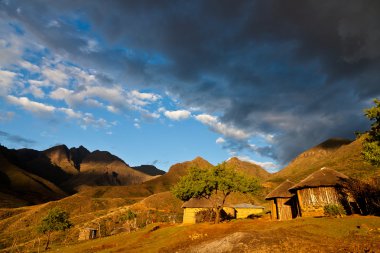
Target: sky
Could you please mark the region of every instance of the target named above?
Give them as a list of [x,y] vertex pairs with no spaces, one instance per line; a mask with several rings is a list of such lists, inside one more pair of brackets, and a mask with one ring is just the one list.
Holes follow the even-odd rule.
[[331,137],[354,138],[354,131],[365,131],[370,124],[363,115],[363,109],[371,107],[374,98],[380,98],[380,2],[369,0],[326,0],[316,1],[306,0],[284,1],[278,0],[256,1],[199,0],[187,1],[99,1],[0,0],[0,143],[10,148],[30,148],[43,150],[58,144],[65,144],[69,147],[85,146],[90,150],[107,150],[121,158],[130,165],[152,164],[165,171],[173,164],[201,156],[215,165],[236,155],[243,160],[254,162],[273,172],[282,168],[301,152]]

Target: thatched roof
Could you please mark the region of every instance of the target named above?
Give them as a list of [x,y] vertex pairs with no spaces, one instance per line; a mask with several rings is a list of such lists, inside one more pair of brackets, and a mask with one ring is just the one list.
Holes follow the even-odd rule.
[[[212,208],[213,206],[211,201],[207,199],[203,198],[193,198],[188,201],[185,202],[182,206],[182,208]],[[258,208],[262,209],[265,207],[250,204],[248,203],[236,203],[235,201],[227,199],[224,205],[224,207],[241,208]]]
[[291,180],[287,180],[282,183],[266,196],[266,200],[277,198],[290,198],[294,195],[293,194],[289,192],[289,188],[293,187],[295,184],[296,183],[289,181]]
[[212,208],[213,206],[211,201],[207,199],[203,198],[193,198],[185,202],[182,206],[182,208]]
[[322,187],[331,186],[333,187],[338,185],[343,181],[341,180],[349,178],[345,175],[332,169],[325,167],[324,167],[319,170],[313,173],[307,177],[299,183],[290,188],[289,191],[293,192],[300,189],[307,188],[311,188]]
[[255,205],[253,205],[249,203],[240,203],[242,204],[238,204],[231,206],[234,208],[240,208],[255,209],[263,209],[266,207]]

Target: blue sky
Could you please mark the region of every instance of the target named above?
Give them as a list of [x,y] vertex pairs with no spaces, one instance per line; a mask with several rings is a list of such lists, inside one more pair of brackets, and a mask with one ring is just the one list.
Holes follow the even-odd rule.
[[260,164],[270,171],[278,170],[302,151],[332,137],[354,138],[353,131],[366,129],[368,124],[362,115],[362,109],[371,106],[372,99],[380,96],[379,71],[380,63],[378,5],[369,1],[343,3],[337,0],[317,7],[311,0],[285,4],[280,1],[203,2],[159,1],[115,1],[107,3],[100,1],[57,1],[53,3],[44,1],[1,1],[0,5],[0,143],[11,148],[27,147],[42,150],[57,144],[65,144],[69,147],[82,145],[91,150],[107,150],[123,159],[130,165],[153,164],[166,171],[172,164],[201,156],[215,164],[234,156]]

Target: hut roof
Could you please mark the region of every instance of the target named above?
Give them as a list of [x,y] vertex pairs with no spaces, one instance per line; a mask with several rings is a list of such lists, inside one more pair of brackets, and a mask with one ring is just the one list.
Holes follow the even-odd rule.
[[212,202],[210,200],[203,198],[192,198],[184,203],[183,202],[182,208],[212,208]]
[[275,198],[290,198],[294,195],[293,194],[289,192],[289,188],[293,187],[295,184],[296,183],[289,181],[291,180],[286,180],[277,187],[271,192],[267,195],[265,199],[267,200]]
[[[212,208],[213,206],[211,201],[207,199],[203,198],[193,198],[183,203],[182,208]],[[227,199],[224,205],[224,207],[241,208],[263,208],[265,207],[250,204],[248,203],[236,203],[236,201],[230,200]],[[215,198],[214,195],[212,198],[216,199]]]
[[332,169],[325,167],[324,167],[319,170],[313,173],[300,182],[289,189],[292,193],[293,192],[299,189],[308,188],[313,188],[327,186],[336,186],[343,181],[341,180],[349,178],[345,175]]
[[237,208],[258,209],[263,209],[266,207],[255,205],[253,205],[249,203],[240,203],[242,204],[237,204],[232,206],[232,207]]

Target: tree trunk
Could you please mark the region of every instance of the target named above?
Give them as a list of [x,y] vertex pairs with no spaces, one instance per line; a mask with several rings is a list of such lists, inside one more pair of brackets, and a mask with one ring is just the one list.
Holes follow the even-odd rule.
[[218,224],[220,221],[221,212],[222,208],[221,207],[217,207],[216,210],[215,224]]
[[47,240],[45,248],[45,251],[48,250],[49,245],[50,241],[50,232],[48,232],[47,236]]

